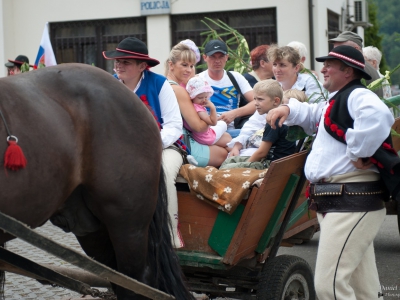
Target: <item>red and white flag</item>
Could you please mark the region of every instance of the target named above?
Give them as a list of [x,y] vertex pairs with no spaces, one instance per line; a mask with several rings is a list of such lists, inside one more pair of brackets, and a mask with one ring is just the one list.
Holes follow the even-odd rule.
[[38,53],[35,61],[34,68],[34,69],[38,69],[39,65],[43,65],[47,67],[50,66],[57,65],[57,64],[52,46],[50,40],[48,27],[48,23],[46,23],[45,26],[42,36]]

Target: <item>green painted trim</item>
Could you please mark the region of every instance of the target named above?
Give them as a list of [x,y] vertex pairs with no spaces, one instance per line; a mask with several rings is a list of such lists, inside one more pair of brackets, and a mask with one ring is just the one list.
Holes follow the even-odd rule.
[[278,230],[280,226],[278,223],[285,209],[293,194],[297,184],[300,178],[301,177],[295,174],[291,174],[289,179],[273,213],[269,221],[267,226],[262,235],[255,251],[259,253],[263,253],[267,247],[272,237],[274,232]]
[[308,212],[308,201],[305,201],[298,207],[293,211],[291,218],[288,224],[287,229],[293,226],[304,214]]
[[204,267],[209,267],[213,269],[224,269],[228,268],[222,263],[222,257],[217,255],[209,254],[201,252],[188,251],[182,250],[177,250],[176,252],[180,260],[180,264],[181,266]]
[[385,99],[395,105],[400,105],[400,95],[398,95]]
[[220,255],[223,257],[225,254],[229,246],[238,224],[240,220],[244,210],[244,205],[240,204],[233,213],[234,214],[230,215],[225,212],[219,211],[211,233],[208,242],[209,246]]

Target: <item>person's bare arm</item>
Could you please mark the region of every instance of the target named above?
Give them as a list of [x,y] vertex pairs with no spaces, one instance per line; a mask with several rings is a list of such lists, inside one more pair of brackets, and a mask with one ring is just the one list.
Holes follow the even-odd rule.
[[240,152],[241,148],[242,150],[243,145],[241,143],[237,142],[235,144],[229,153],[228,157],[239,156]]
[[268,141],[262,141],[260,146],[252,155],[248,160],[248,162],[253,162],[260,161],[266,157],[268,153],[271,148],[272,144],[272,142]]
[[175,85],[171,85],[174,91],[177,98],[181,114],[192,130],[196,132],[205,132],[208,128],[209,125],[201,119],[196,111],[193,106],[193,104],[187,92],[183,87]]
[[208,107],[210,109],[210,113],[209,115],[205,112],[206,113],[208,117],[208,121],[207,121],[200,116],[201,120],[202,119],[210,125],[215,126],[217,123],[217,114],[215,106],[210,100],[207,100],[207,102],[204,106],[204,107]]

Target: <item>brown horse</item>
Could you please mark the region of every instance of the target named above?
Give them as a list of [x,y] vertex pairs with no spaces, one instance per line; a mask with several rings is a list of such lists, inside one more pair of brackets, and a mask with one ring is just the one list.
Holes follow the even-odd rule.
[[[0,79],[0,108],[10,132],[18,138],[27,160],[26,168],[16,171],[0,172],[0,210],[34,228],[43,224],[50,219],[65,230],[74,232],[84,251],[93,258],[129,276],[173,295],[178,299],[192,299],[182,279],[178,259],[171,244],[164,179],[161,167],[161,154],[162,148],[159,130],[152,115],[135,94],[109,74],[95,67],[81,64],[66,64],[42,69],[23,74]],[[118,299],[143,299],[145,298],[120,287],[115,287]],[[5,123],[0,119],[0,155],[4,155],[7,147]],[[14,237],[1,233],[0,243],[4,243]]]

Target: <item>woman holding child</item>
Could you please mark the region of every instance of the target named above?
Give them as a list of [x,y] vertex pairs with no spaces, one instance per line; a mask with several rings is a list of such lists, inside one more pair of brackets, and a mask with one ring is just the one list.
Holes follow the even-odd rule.
[[186,142],[190,148],[191,154],[196,160],[201,167],[210,166],[220,166],[227,156],[228,152],[225,148],[214,144],[208,145],[200,144],[191,137],[191,133],[201,133],[207,131],[210,125],[201,119],[193,104],[188,92],[181,85],[186,86],[187,83],[192,76],[192,71],[196,61],[195,53],[186,45],[181,42],[173,47],[167,60],[166,65],[167,72],[166,75],[175,93],[182,117],[190,131],[184,130],[184,135],[187,137]]

